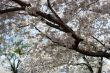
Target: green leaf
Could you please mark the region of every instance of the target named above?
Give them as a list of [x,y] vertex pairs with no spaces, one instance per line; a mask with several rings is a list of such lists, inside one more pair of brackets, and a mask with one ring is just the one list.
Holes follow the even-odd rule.
[[26,48],[31,46],[28,44],[24,44],[20,47],[22,48]]
[[22,43],[22,40],[21,40],[17,42],[15,42],[15,45],[18,46]]
[[23,49],[19,48],[14,51],[14,52],[20,55],[23,55],[24,53]]

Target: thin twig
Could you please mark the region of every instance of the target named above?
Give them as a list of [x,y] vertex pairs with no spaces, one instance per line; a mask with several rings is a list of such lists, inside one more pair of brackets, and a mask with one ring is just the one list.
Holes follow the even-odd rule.
[[47,0],[48,6],[53,13],[58,19],[59,20],[63,23],[64,23],[55,11],[53,10],[49,0]]
[[103,46],[105,47],[105,44],[104,44],[99,40],[93,36],[91,34],[91,38],[92,36],[96,41],[97,39],[97,43],[98,42]]
[[103,63],[103,57],[101,57],[101,61],[99,61],[99,64],[100,66],[98,70],[98,73],[102,73],[102,69]]
[[31,26],[35,27],[35,29],[44,34],[46,38],[47,38],[52,41],[52,42],[61,46],[65,47],[67,46],[63,44],[63,43],[55,41],[47,35],[45,34],[34,25]]
[[93,73],[93,71],[92,67],[89,63],[89,61],[85,58],[87,57],[83,57],[83,59],[86,61],[88,69],[89,69],[91,73]]

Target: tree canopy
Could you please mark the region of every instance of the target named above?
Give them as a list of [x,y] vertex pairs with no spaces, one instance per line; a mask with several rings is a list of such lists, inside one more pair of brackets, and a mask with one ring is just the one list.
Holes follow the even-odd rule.
[[[110,11],[110,1],[108,0],[2,0],[0,3],[0,53],[1,55],[5,55],[11,66],[12,71],[15,73],[18,71],[18,67],[21,71],[22,68],[28,67],[27,62],[32,66],[32,68],[36,67],[36,64],[39,65],[38,69],[40,73],[43,73],[42,70],[40,72],[41,67],[45,71],[50,68],[67,64],[69,65],[69,67],[74,64],[77,65],[85,65],[91,73],[94,71],[91,65],[92,62],[97,61],[98,61],[100,66],[98,66],[98,73],[101,73],[102,64],[103,58],[105,58],[109,59],[110,55],[110,46],[109,48],[110,39],[109,35],[110,29],[109,21],[110,15],[109,17]],[[28,56],[32,57],[32,61],[31,63],[27,61],[24,66],[21,65],[23,65],[22,60],[28,59],[29,60],[27,56]],[[74,63],[74,59],[78,60],[77,59],[81,58],[81,56],[85,63],[81,63],[75,64],[79,61],[75,62]],[[33,71],[30,73],[34,73],[34,69],[30,69]],[[94,61],[93,61],[89,58],[93,58]],[[41,64],[46,66],[40,66]],[[90,60],[91,62],[90,64],[89,62]],[[46,67],[47,65],[48,63],[48,67]],[[54,62],[54,64],[51,63]]]

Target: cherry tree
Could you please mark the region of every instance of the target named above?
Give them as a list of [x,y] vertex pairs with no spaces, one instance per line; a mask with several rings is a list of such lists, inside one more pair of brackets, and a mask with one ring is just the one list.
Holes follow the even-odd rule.
[[[1,21],[0,26],[1,39],[1,45],[6,44],[7,35],[11,36],[12,35],[20,35],[21,38],[29,43],[34,44],[29,51],[30,61],[23,67],[21,62],[21,64],[20,71],[22,68],[25,72],[26,69],[28,73],[28,70],[32,72],[37,72],[33,68],[36,67],[36,63],[38,65],[38,69],[36,68],[39,72],[43,73],[43,69],[45,71],[49,70],[50,72],[50,68],[58,67],[64,65],[67,71],[67,73],[71,66],[79,65],[85,65],[91,73],[95,72],[94,71],[93,64],[92,64],[95,60],[99,62],[95,64],[97,64],[98,65],[98,73],[101,73],[102,68],[103,58],[105,58],[109,59],[110,55],[109,48],[109,20],[109,13],[110,15],[109,9],[109,5],[110,1],[106,0],[36,0],[8,0],[2,0],[0,4],[1,7],[0,12],[0,17]],[[83,59],[84,63],[78,63],[78,61],[79,57]],[[29,67],[28,69],[28,63],[31,68]],[[48,61],[50,58],[50,62]],[[92,57],[93,61],[91,59]],[[25,68],[26,65],[27,68]],[[76,58],[73,57],[75,56]]]

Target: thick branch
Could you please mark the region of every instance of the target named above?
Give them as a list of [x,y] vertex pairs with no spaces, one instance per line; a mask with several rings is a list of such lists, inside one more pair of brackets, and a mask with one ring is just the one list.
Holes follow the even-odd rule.
[[[58,24],[63,29],[63,31],[70,34],[70,32],[72,37],[78,41],[82,41],[82,39],[78,35],[76,35],[74,31],[71,28],[54,17],[52,15],[49,14],[47,14],[40,11],[36,11],[36,14],[33,13],[33,14],[28,14],[37,17],[38,15],[54,23]],[[20,9],[19,7],[11,8],[10,9],[6,9],[6,10],[0,10],[0,14],[3,14],[3,13],[13,12],[13,11],[25,10],[25,7],[21,7]],[[37,14],[37,15],[36,15]]]
[[14,2],[20,5],[21,6],[23,7],[16,7],[3,10],[0,10],[0,14],[11,12],[16,11],[25,10],[26,5],[27,6],[31,6],[31,5],[19,0],[11,0]]
[[20,0],[11,0],[14,2],[20,5],[21,6],[31,6],[31,5],[24,2]]
[[64,23],[54,10],[53,10],[49,0],[47,0],[48,6],[53,13],[57,18],[60,23],[60,24],[57,25],[61,26],[64,30],[65,32],[70,33],[71,33],[73,38],[78,41],[82,41],[82,39],[78,36],[77,36],[73,30],[68,26]]
[[63,31],[60,27],[60,26],[53,24],[47,21],[46,20],[46,24],[51,27],[55,28],[61,31]]
[[54,24],[43,18],[41,18],[41,22],[42,21],[48,25],[48,26],[52,27],[61,31],[63,31],[63,29],[59,26]]
[[25,10],[25,7],[14,7],[16,8],[11,8],[3,10],[0,10],[0,14],[9,13],[7,12],[12,12],[16,11]]
[[104,51],[97,52],[93,52],[82,49],[81,50],[78,46],[78,48],[74,48],[74,45],[73,48],[69,48],[76,51],[80,53],[88,56],[99,57],[104,57],[109,58],[110,57],[110,53],[102,52]]

